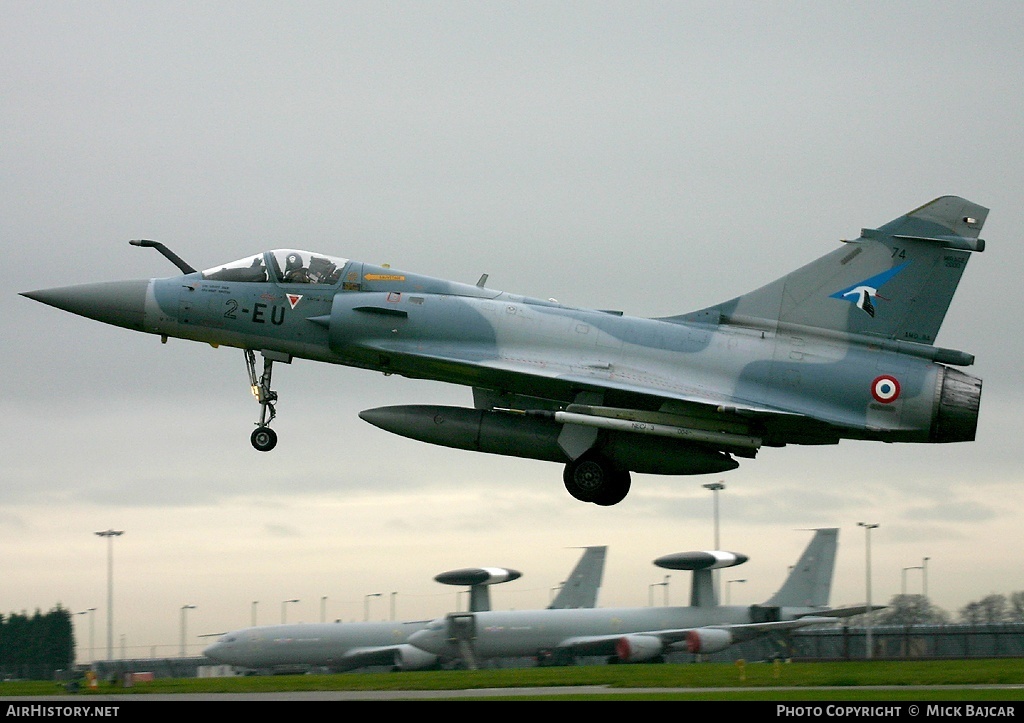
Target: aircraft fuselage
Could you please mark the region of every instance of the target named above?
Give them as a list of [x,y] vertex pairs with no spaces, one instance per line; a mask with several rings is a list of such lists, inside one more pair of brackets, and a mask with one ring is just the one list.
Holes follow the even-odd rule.
[[[836,444],[841,438],[897,442],[957,442],[975,439],[982,382],[951,367],[973,364],[972,355],[931,345],[971,254],[985,249],[978,235],[988,209],[948,195],[923,206],[750,293],[697,312],[665,318],[639,318],[492,290],[483,285],[454,282],[356,261],[288,249],[270,251],[199,273],[155,242],[132,242],[157,247],[186,273],[179,277],[94,284],[24,293],[31,298],[91,318],[148,333],[244,349],[252,388],[262,408],[252,446],[267,452],[276,445],[272,364],[301,358],[472,387],[473,407],[409,405],[364,410],[360,417],[385,430],[432,444],[565,463],[564,484],[573,497],[603,505],[616,504],[629,492],[630,473],[709,474],[737,468],[736,457],[752,458],[763,445]],[[256,351],[265,357],[262,376],[255,367]]]

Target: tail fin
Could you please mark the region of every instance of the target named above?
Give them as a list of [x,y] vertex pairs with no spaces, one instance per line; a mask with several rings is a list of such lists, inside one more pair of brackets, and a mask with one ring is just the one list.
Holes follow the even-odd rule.
[[576,608],[591,608],[596,607],[597,596],[602,580],[607,547],[603,546],[584,547],[584,552],[569,576],[562,585],[558,594],[549,606],[549,609]]
[[896,340],[933,344],[972,251],[984,251],[984,241],[978,237],[989,210],[957,196],[942,196],[876,229],[863,229],[860,237],[766,286],[722,304],[682,317],[691,321],[717,317],[743,324],[745,319],[773,321]]
[[795,566],[791,570],[781,588],[763,605],[777,607],[827,607],[830,595],[834,565],[837,550],[838,528],[823,528],[818,529]]

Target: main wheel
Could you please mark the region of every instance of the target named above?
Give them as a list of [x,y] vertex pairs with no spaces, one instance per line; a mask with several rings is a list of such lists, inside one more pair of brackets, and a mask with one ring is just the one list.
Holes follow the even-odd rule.
[[563,481],[568,492],[576,499],[587,502],[593,502],[603,506],[615,504],[625,498],[630,486],[630,477],[628,471],[619,470],[613,463],[598,454],[588,453],[566,465],[563,475]]
[[586,454],[577,459],[570,461],[566,466],[563,473],[563,482],[569,494],[580,501],[591,502],[604,484],[610,468],[595,455]]
[[277,440],[277,435],[275,431],[269,427],[263,426],[254,430],[250,438],[251,443],[254,448],[259,451],[270,451],[276,446]]
[[600,506],[612,506],[622,501],[627,495],[631,486],[631,477],[629,471],[625,470],[615,470],[604,490],[592,500],[594,503]]

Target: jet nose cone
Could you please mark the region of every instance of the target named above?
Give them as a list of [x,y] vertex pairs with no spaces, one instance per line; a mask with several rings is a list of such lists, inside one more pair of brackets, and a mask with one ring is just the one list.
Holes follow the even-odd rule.
[[440,640],[439,635],[433,631],[424,629],[416,632],[409,636],[407,642],[411,645],[419,649],[436,655],[440,654],[443,646],[439,644]]
[[79,315],[110,324],[140,331],[144,330],[145,303],[149,280],[104,282],[25,292],[21,295],[48,305]]
[[209,659],[223,664],[238,665],[245,665],[244,655],[240,655],[236,645],[229,642],[217,641],[207,647],[203,651],[203,655]]
[[225,664],[235,664],[237,661],[237,656],[232,656],[230,647],[220,643],[214,643],[203,650],[203,655],[209,659]]

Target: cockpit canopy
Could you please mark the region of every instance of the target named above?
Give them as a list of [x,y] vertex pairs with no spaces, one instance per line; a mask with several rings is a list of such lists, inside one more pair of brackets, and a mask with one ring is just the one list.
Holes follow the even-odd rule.
[[348,260],[294,249],[278,249],[242,259],[225,265],[202,271],[202,278],[209,280],[244,282],[266,282],[270,280],[284,284],[311,284],[325,286],[336,285]]

